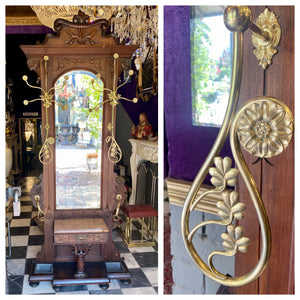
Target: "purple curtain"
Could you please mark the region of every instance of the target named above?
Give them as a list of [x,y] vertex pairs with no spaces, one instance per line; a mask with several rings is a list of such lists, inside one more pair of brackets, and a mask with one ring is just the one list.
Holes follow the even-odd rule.
[[[194,179],[210,150],[218,133],[219,128],[192,126],[191,84],[190,47],[190,6],[164,6],[164,103],[165,125],[165,152],[164,162],[165,168],[165,177],[180,179],[191,181]],[[230,149],[228,141],[219,155],[224,156],[230,154]],[[205,179],[205,183],[209,183],[209,179]]]
[[[128,101],[120,101],[128,115],[135,125],[138,125],[139,119],[139,114],[143,112],[147,113],[148,120],[151,124],[155,133],[157,134],[158,128],[158,96],[152,96],[148,102],[143,102],[140,98],[137,103],[133,103]],[[122,87],[118,90],[121,95],[129,99],[133,99],[136,95],[136,82],[134,78],[133,78],[132,82],[128,83]]]
[[54,32],[51,28],[41,25],[32,25],[16,26],[12,25],[14,26],[6,26],[6,34],[43,34],[54,33]]

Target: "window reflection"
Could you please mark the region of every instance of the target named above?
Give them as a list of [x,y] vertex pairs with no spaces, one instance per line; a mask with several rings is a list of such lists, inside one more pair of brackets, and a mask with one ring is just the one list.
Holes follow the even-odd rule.
[[[102,113],[102,108],[96,109],[90,109],[97,106],[102,99],[102,94],[99,90],[95,91],[92,87],[91,80],[97,78],[94,74],[82,71],[75,71],[65,74],[57,80],[55,86],[64,86],[60,89],[56,90],[55,98],[58,105],[55,106],[56,112],[55,116],[56,132],[56,209],[75,209],[96,208],[100,208],[100,187],[101,153]],[[66,74],[68,77],[68,81],[64,82]]]
[[226,28],[223,21],[223,8],[218,6],[191,7],[191,17],[190,21],[191,31],[191,68],[192,90],[192,101],[193,125],[219,127],[222,123],[226,109],[230,88],[231,66],[231,44],[230,33]]

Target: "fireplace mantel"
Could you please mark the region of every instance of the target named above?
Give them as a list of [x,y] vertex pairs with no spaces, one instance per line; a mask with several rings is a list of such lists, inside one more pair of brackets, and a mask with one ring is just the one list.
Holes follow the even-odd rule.
[[137,174],[137,169],[138,165],[141,160],[147,160],[153,163],[158,163],[158,143],[156,142],[152,142],[144,140],[133,139],[129,139],[130,144],[131,142],[132,148],[132,153],[130,158],[130,162],[132,181],[132,192],[130,197],[129,204],[135,204],[136,200],[136,194]]

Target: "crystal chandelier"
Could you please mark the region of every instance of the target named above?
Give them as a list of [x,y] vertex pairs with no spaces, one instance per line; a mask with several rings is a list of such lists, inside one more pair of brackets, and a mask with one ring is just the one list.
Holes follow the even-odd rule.
[[73,16],[77,14],[79,10],[81,10],[90,16],[90,20],[93,21],[97,19],[108,19],[111,25],[111,31],[116,35],[120,42],[124,42],[128,44],[135,44],[139,45],[138,54],[143,61],[147,58],[148,48],[151,45],[154,52],[157,48],[158,32],[158,10],[157,6],[94,6],[90,5],[72,6],[62,5],[64,6],[56,6],[46,5],[44,6],[31,6],[42,24],[53,29],[55,19],[62,18],[72,22]]
[[142,62],[146,59],[147,51],[147,47],[150,45],[155,46],[152,48],[157,49],[158,28],[157,24],[158,20],[158,16],[157,7],[147,6],[126,6],[124,7],[119,7],[116,13],[112,15],[111,22],[112,30],[121,42],[126,42],[130,41],[132,44],[136,44],[140,45],[139,54],[142,58]]
[[93,21],[98,18],[107,19],[107,20],[111,18],[114,8],[113,6],[103,6],[99,9],[95,6],[76,6],[60,5],[62,6],[56,5],[32,5],[31,7],[36,14],[41,23],[50,28],[54,30],[54,21],[59,18],[65,19],[69,21],[72,21],[74,15],[76,15],[80,9],[84,11],[88,10],[90,16],[90,20]]

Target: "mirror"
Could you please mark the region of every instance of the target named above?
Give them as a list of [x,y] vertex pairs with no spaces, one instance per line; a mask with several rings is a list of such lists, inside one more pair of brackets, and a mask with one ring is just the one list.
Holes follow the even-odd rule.
[[20,130],[19,134],[21,159],[20,158],[21,168],[24,176],[33,176],[42,172],[42,166],[39,160],[39,156],[38,154],[42,146],[42,137],[41,132],[42,122],[41,118],[19,118],[19,126]]
[[[72,71],[65,74],[58,79],[55,84],[55,99],[56,103],[55,108],[56,156],[56,209],[87,209],[100,208],[101,204],[100,186],[101,180],[101,152],[102,118],[102,107],[99,108],[99,104],[102,100],[103,95],[102,91],[93,89],[91,81],[97,77],[94,74],[86,71]],[[103,82],[99,83],[103,86]]]
[[230,33],[224,25],[223,16],[224,7],[220,6],[196,6],[191,8],[190,26],[191,30],[191,73],[193,125],[199,126],[220,127],[223,121],[227,105],[229,95],[231,74],[231,64],[232,46]]

